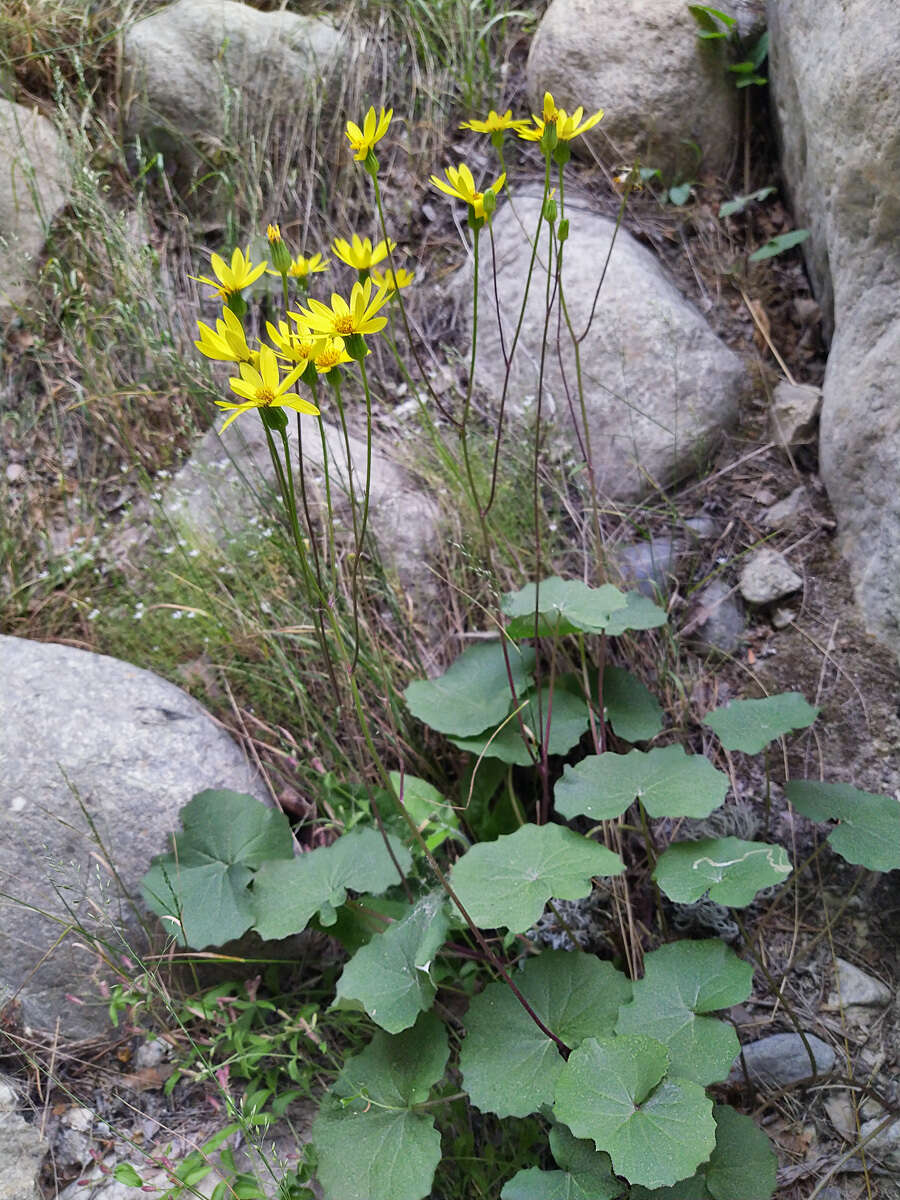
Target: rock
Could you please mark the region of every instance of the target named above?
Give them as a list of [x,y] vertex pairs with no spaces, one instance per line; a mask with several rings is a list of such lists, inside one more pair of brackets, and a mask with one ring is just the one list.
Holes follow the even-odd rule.
[[777,630],[785,628],[793,622],[797,616],[797,611],[786,607],[776,607],[771,615],[772,626]]
[[695,606],[690,620],[686,625],[683,634],[690,637],[693,645],[702,650],[715,650],[728,656],[736,653],[741,647],[745,625],[743,613],[734,588],[730,587],[721,579],[714,579],[694,597]]
[[145,944],[128,895],[134,896],[153,855],[166,850],[170,833],[178,828],[180,810],[197,791],[221,786],[266,798],[240,749],[195,700],[158,676],[115,659],[65,646],[0,636],[0,808],[5,836],[0,841],[0,892],[16,898],[0,897],[0,1008],[17,996],[24,1025],[52,1032],[58,1019],[64,1037],[92,1036],[109,1028],[105,1004],[98,994],[98,958],[83,936],[67,936],[53,949],[69,922],[80,922],[89,936],[108,940],[110,954],[132,954]]
[[37,272],[37,263],[43,249],[48,229],[67,202],[71,186],[71,177],[64,144],[52,123],[38,112],[0,98],[0,161],[4,164],[0,174],[0,320],[6,319],[25,299],[29,284]]
[[687,518],[683,523],[689,531],[691,537],[701,540],[711,539],[717,537],[719,533],[718,523],[712,518],[701,514],[695,517]]
[[[866,1154],[870,1161],[873,1157],[880,1165],[893,1172],[900,1171],[900,1119],[897,1115],[885,1129],[871,1137],[871,1141],[866,1141]],[[860,1142],[870,1137],[884,1121],[885,1117],[878,1117],[863,1123],[860,1129]]]
[[[735,422],[744,373],[740,360],[712,332],[701,315],[678,292],[653,255],[626,232],[619,231],[589,333],[581,343],[581,365],[595,475],[600,494],[614,500],[635,501],[693,472],[703,463],[724,428]],[[589,201],[567,192],[566,214],[571,220],[563,271],[568,310],[579,333],[589,320],[600,269],[607,256],[615,225],[591,210]],[[513,332],[509,325],[519,311],[532,250],[523,229],[534,231],[540,210],[540,197],[525,190],[516,193],[515,208],[502,199],[495,214],[493,231],[501,312],[506,313],[508,346]],[[506,412],[520,419],[534,410],[543,325],[544,287],[538,274],[530,289],[522,332],[511,368]],[[497,404],[504,388],[504,363],[496,322],[492,272],[486,269],[481,276],[476,381]],[[580,463],[583,459],[572,425],[562,374],[554,352],[545,361],[543,415],[559,433],[560,452],[567,445]],[[574,375],[571,353],[566,360],[566,380],[571,388]],[[563,335],[563,354],[569,344]]]
[[[772,1087],[787,1087],[811,1078],[813,1074],[809,1057],[801,1037],[796,1033],[778,1033],[743,1046],[742,1051],[744,1062],[751,1082]],[[829,1045],[816,1036],[807,1032],[805,1036],[815,1059],[819,1076],[826,1075],[832,1070],[836,1060],[835,1053]],[[732,1067],[728,1081],[739,1082],[745,1078],[740,1055]]]
[[832,1093],[824,1098],[824,1106],[830,1122],[834,1129],[846,1140],[856,1138],[856,1119],[849,1091],[842,1091]]
[[749,557],[740,574],[739,585],[741,594],[748,603],[758,605],[771,603],[794,593],[803,586],[803,580],[791,567],[783,555],[768,547],[763,547]]
[[14,1081],[0,1074],[0,1200],[42,1200],[37,1184],[37,1179],[45,1149],[37,1128],[33,1123],[26,1122],[20,1111],[21,1101]]
[[20,463],[9,463],[6,468],[5,474],[8,483],[13,484],[21,481],[25,474],[25,467]]
[[739,96],[727,68],[728,58],[724,40],[700,40],[697,26],[683,0],[627,0],[613,7],[600,7],[592,0],[552,0],[533,38],[526,69],[527,90],[535,113],[541,113],[543,93],[549,89],[558,105],[570,112],[582,105],[587,113],[605,109],[603,121],[571,144],[576,153],[595,153],[612,168],[635,164],[662,170],[665,186],[699,174],[698,158],[688,140],[700,147],[703,170],[723,175],[732,163],[739,132]]
[[[261,421],[252,416],[228,428],[224,442],[212,428],[199,443],[187,464],[178,472],[163,499],[163,508],[176,525],[186,530],[190,538],[224,538],[244,528],[248,517],[248,480],[274,486],[274,472]],[[415,484],[410,474],[383,452],[373,449],[368,531],[376,545],[383,566],[393,571],[412,597],[428,604],[434,592],[433,578],[424,565],[437,543],[438,508],[436,502]],[[325,423],[331,478],[332,502],[348,536],[352,538],[345,450],[342,433],[336,426]],[[323,511],[322,467],[323,457],[319,431],[311,421],[303,429],[303,452],[317,514]],[[366,469],[365,442],[351,435],[350,444],[356,495],[362,497]],[[293,463],[297,462],[296,421],[288,424],[288,435]]]
[[885,984],[864,972],[846,960],[836,958],[836,993],[829,1000],[829,1006],[837,1006],[839,992],[840,1002],[844,1005],[886,1007],[892,1000],[892,990]]
[[771,529],[782,529],[792,526],[803,511],[810,509],[806,489],[803,485],[798,485],[787,497],[771,506],[762,516],[762,524]]
[[284,11],[266,13],[234,0],[178,0],[127,27],[123,39],[123,63],[127,94],[133,98],[128,115],[129,133],[191,166],[217,150],[227,137],[234,143],[281,116],[289,120],[299,107],[309,108],[311,95],[325,71],[334,68],[343,54],[343,41],[334,26],[323,20]]
[[681,548],[669,537],[659,537],[648,540],[629,544],[616,548],[613,555],[624,585],[630,589],[634,589],[651,598],[666,597],[671,589],[675,564]]
[[900,92],[895,85],[900,29],[896,21],[882,22],[877,0],[769,0],[770,49],[769,66],[774,114],[781,144],[781,163],[797,226],[812,231],[803,248],[815,296],[821,307],[826,338],[833,336],[824,380],[820,436],[820,470],[838,521],[839,544],[850,565],[854,589],[867,629],[900,654],[900,491],[895,484],[900,451],[900,406],[897,402],[896,364],[900,359],[900,324],[896,319],[896,300],[900,287],[900,138]]
[[769,436],[772,441],[784,448],[789,449],[815,441],[822,396],[820,389],[811,385],[793,385],[783,380],[776,385],[769,417]]

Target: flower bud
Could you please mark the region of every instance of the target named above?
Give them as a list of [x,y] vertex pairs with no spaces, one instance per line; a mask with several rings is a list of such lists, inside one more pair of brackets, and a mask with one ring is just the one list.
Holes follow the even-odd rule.
[[558,240],[560,244],[564,243],[567,239],[569,234],[569,219],[564,219],[560,221],[557,233]]
[[267,231],[270,253],[270,260],[274,269],[284,276],[288,273],[293,261],[290,253],[281,236],[279,225],[269,224]]
[[549,224],[554,225],[558,215],[556,202],[552,195],[545,200],[543,207],[543,217]]

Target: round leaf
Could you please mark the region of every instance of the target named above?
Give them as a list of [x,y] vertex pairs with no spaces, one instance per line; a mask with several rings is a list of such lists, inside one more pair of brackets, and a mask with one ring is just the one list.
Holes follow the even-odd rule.
[[769,742],[794,730],[805,728],[812,724],[820,710],[810,705],[800,693],[788,692],[761,699],[734,701],[725,707],[714,710],[703,717],[703,723],[714,731],[725,748],[754,754],[761,752]]
[[[499,724],[509,711],[511,699],[510,683],[502,645],[496,642],[479,642],[465,650],[443,675],[433,680],[417,680],[409,684],[404,694],[411,713],[430,727],[445,734],[464,737],[474,735]],[[530,681],[535,659],[534,650],[507,643],[507,652],[512,679],[517,695],[525,691]]]
[[713,1109],[716,1122],[716,1145],[705,1172],[707,1189],[715,1200],[731,1200],[739,1195],[742,1200],[770,1200],[776,1185],[776,1159],[768,1137],[751,1118],[738,1113],[730,1106],[718,1105]]
[[[626,596],[612,585],[605,584],[598,588],[592,588],[578,580],[564,580],[558,577],[551,577],[536,585],[530,582],[517,592],[505,595],[502,602],[503,611],[512,618],[507,630],[511,637],[537,637],[568,634],[579,631],[601,634],[614,611],[625,608]],[[536,610],[538,615],[537,627],[534,620]]]
[[678,903],[692,903],[708,892],[713,901],[731,907],[743,907],[751,903],[759,890],[783,882],[792,870],[785,850],[780,846],[729,837],[674,843],[659,857],[653,876],[666,896]]
[[578,899],[590,894],[593,876],[619,875],[625,868],[620,858],[606,848],[571,830],[555,824],[540,825],[526,824],[514,833],[472,847],[458,860],[451,873],[452,886],[471,917],[482,928],[507,927],[513,932],[522,932],[538,921],[549,898]]
[[793,781],[786,784],[785,795],[797,810],[814,820],[836,820],[841,822],[829,835],[827,840],[834,850],[850,863],[881,871],[900,869],[900,802],[888,796],[866,793],[846,784],[805,781]]
[[584,814],[594,820],[614,819],[622,815],[637,797],[651,817],[670,816],[704,817],[722,804],[729,785],[728,778],[701,755],[690,756],[678,745],[650,749],[649,753],[634,749],[624,756],[610,752],[586,757],[574,767],[566,766],[562,777],[555,786],[554,797],[557,811],[569,819]]
[[663,728],[663,713],[658,701],[642,682],[624,668],[606,666],[603,673],[603,699],[612,728],[618,736],[630,742],[644,741],[652,738]]
[[701,1086],[689,1080],[665,1076],[669,1054],[659,1042],[644,1036],[618,1036],[604,1040],[588,1039],[572,1053],[557,1082],[554,1115],[568,1126],[577,1137],[590,1138],[611,1156],[614,1171],[632,1182],[649,1187],[668,1186],[693,1174],[699,1164],[707,1159],[716,1144],[712,1105]]
[[[503,1116],[523,1117],[552,1102],[555,1082],[565,1062],[554,1043],[543,1034],[505,982],[491,984],[472,1000],[465,1020],[466,1034],[460,1056],[460,1067],[470,1099],[479,1109]],[[620,1006],[631,997],[631,983],[610,964],[582,952],[547,951],[527,962],[523,970],[514,975],[515,983],[541,1020],[569,1047],[577,1046],[585,1037],[602,1037],[612,1033]]]
[[667,622],[667,613],[647,597],[636,591],[627,592],[625,606],[612,613],[606,625],[607,636],[618,636],[629,630],[645,630],[662,626]]
[[456,747],[473,754],[497,758],[504,762],[524,766],[531,765],[542,741],[548,710],[551,716],[548,754],[565,754],[577,744],[590,725],[588,710],[583,699],[559,687],[553,689],[552,709],[548,707],[552,690],[547,686],[541,690],[541,704],[537,704],[537,693],[533,691],[518,700],[528,699],[520,714],[521,720],[533,736],[533,753],[524,743],[518,717],[514,717],[506,723],[500,733],[494,736],[494,730],[486,731],[475,737],[449,739]]

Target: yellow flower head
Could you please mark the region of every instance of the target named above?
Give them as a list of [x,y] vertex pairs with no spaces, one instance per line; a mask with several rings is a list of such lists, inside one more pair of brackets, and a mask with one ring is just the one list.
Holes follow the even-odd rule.
[[346,135],[354,152],[355,161],[361,161],[365,160],[375,145],[387,132],[393,113],[392,109],[385,111],[383,106],[377,118],[374,107],[370,107],[365,117],[362,130],[354,122],[347,122]]
[[279,225],[270,223],[267,227],[267,237],[270,243],[274,243],[281,240],[281,234]]
[[312,274],[327,271],[330,266],[330,260],[322,260],[322,253],[317,253],[307,258],[299,256],[293,259],[288,274],[293,277],[302,279]]
[[328,373],[333,367],[354,361],[346,351],[343,338],[339,337],[322,338],[318,345],[318,349],[313,360],[317,371],[322,374]]
[[382,272],[376,268],[372,272],[372,279],[378,287],[386,288],[389,294],[409,286],[414,282],[414,274],[401,267],[395,270],[389,269]]
[[305,366],[314,357],[323,339],[313,334],[306,325],[300,322],[293,313],[289,313],[296,325],[296,330],[291,330],[285,321],[279,321],[277,328],[270,322],[265,323],[269,338],[275,348],[276,356],[282,360]]
[[193,342],[202,355],[213,360],[231,362],[247,362],[254,364],[258,358],[258,352],[249,349],[241,322],[233,311],[226,307],[223,311],[222,318],[217,319],[215,332],[210,326],[198,321],[200,339]]
[[337,293],[332,294],[330,307],[310,297],[308,309],[301,309],[299,316],[315,332],[347,338],[355,334],[363,335],[380,331],[387,324],[387,319],[376,315],[388,298],[388,291],[382,287],[372,296],[373,283],[370,278],[363,283],[357,282],[353,285],[349,303]]
[[226,410],[232,410],[222,428],[222,432],[241,414],[252,409],[281,407],[289,407],[300,413],[318,415],[319,410],[315,405],[293,393],[288,392],[288,388],[298,379],[304,368],[298,365],[282,380],[276,354],[270,347],[263,345],[259,353],[258,370],[247,363],[240,363],[240,378],[229,379],[230,387],[244,401],[238,404],[217,399],[216,404]]
[[367,270],[387,257],[396,247],[396,243],[392,239],[388,242],[381,240],[374,247],[370,238],[360,239],[357,234],[352,234],[352,244],[344,239],[336,238],[333,243],[332,251],[339,260],[359,271]]
[[[458,168],[449,167],[445,169],[446,182],[435,175],[431,175],[431,183],[445,193],[466,203],[477,220],[485,218],[484,201],[484,192],[476,190],[472,173],[465,164],[460,164]],[[498,194],[505,182],[506,176],[503,172],[488,190]]]
[[527,127],[527,121],[512,119],[511,109],[501,116],[492,109],[485,120],[474,119],[470,121],[461,123],[460,128],[482,133],[493,134],[502,132],[509,129],[518,132]]
[[192,277],[198,281],[211,286],[223,301],[227,302],[230,296],[238,294],[261,276],[266,269],[266,263],[261,263],[254,267],[250,261],[249,249],[246,256],[240,249],[235,249],[232,255],[230,267],[219,254],[212,253],[210,261],[216,280],[206,277]]
[[581,105],[570,115],[563,109],[557,108],[551,93],[545,92],[542,116],[533,115],[534,125],[520,130],[519,135],[523,140],[540,141],[547,126],[551,124],[555,126],[557,141],[569,141],[590,129],[602,119],[605,112],[601,109],[582,122],[584,110]]

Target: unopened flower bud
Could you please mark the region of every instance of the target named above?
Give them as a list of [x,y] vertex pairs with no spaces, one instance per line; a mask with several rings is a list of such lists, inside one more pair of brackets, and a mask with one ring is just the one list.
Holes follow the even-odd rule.
[[495,192],[490,188],[483,194],[483,209],[486,216],[490,217],[495,210],[497,200]]
[[544,218],[549,224],[554,225],[558,216],[556,200],[551,196],[545,200],[543,207],[543,214]]
[[569,219],[564,219],[560,221],[557,233],[559,243],[561,244],[567,240],[569,233]]
[[291,254],[281,236],[279,225],[269,224],[267,230],[270,252],[270,260],[274,269],[283,275],[287,275],[293,263]]

